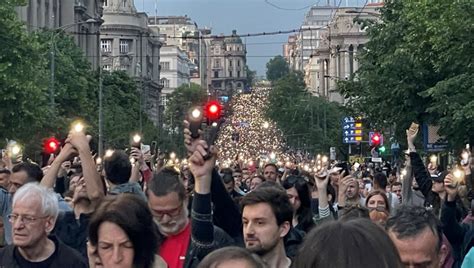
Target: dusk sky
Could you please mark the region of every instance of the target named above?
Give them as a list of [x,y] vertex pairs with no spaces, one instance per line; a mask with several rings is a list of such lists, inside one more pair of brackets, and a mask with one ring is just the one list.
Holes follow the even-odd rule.
[[[158,16],[182,15],[186,15],[196,22],[200,28],[206,26],[212,28],[212,34],[221,34],[230,35],[233,29],[242,34],[280,31],[298,29],[302,24],[304,17],[310,6],[316,4],[323,5],[327,5],[327,0],[266,0],[154,0],[135,0],[135,5],[138,10],[147,12],[151,16],[155,15],[155,1],[157,4]],[[288,34],[270,36],[250,37],[243,40],[247,45],[247,63],[251,70],[256,70],[258,75],[265,75],[266,69],[265,65],[271,58],[277,55],[282,55],[282,49],[283,45],[287,40]],[[367,0],[342,0],[341,6],[348,4],[353,6],[357,5],[362,6]],[[339,4],[340,0],[330,0],[331,3]]]

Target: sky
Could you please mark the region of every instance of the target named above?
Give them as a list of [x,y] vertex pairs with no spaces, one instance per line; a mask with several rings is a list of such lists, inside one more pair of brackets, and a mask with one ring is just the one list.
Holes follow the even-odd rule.
[[[155,1],[157,5],[157,16],[188,16],[202,28],[206,26],[212,28],[212,34],[231,34],[234,29],[241,34],[271,32],[299,29],[310,6],[316,4],[325,5],[328,0],[204,0],[135,0],[135,5],[138,10],[147,12],[151,16],[155,15]],[[247,63],[250,69],[257,71],[258,76],[265,75],[267,62],[272,58],[283,53],[283,46],[288,38],[288,34],[268,36],[250,37],[242,39],[247,45]],[[331,3],[353,6],[363,6],[367,0],[330,0]]]

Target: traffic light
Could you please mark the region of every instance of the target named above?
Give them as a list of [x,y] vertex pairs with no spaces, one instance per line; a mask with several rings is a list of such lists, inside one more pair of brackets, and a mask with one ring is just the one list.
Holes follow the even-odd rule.
[[370,132],[369,135],[369,145],[375,147],[377,147],[381,145],[382,143],[382,135],[378,132]]
[[386,153],[385,152],[386,150],[385,145],[384,147],[383,145],[379,147],[378,150],[380,154]]
[[211,123],[217,121],[221,116],[222,111],[222,107],[220,103],[219,102],[215,100],[210,100],[212,101],[207,102],[205,107],[206,117],[209,123]]
[[50,137],[45,140],[43,146],[44,152],[48,154],[53,154],[57,152],[59,150],[60,146],[60,142],[54,137]]

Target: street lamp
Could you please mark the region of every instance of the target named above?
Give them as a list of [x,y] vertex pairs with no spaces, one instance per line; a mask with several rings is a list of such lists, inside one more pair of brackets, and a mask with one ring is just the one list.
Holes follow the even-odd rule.
[[51,55],[50,72],[50,88],[49,92],[50,96],[50,106],[52,112],[54,112],[55,101],[54,100],[54,95],[55,87],[54,89],[55,79],[55,38],[61,33],[60,31],[75,26],[88,23],[95,23],[98,21],[94,19],[88,19],[88,20],[70,24],[64,25],[55,29],[56,30],[60,30],[56,34],[52,34],[51,40],[50,57]]

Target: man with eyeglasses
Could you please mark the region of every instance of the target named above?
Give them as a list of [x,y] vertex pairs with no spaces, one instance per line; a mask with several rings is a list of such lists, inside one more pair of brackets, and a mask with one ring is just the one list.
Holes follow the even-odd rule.
[[64,244],[54,236],[47,236],[54,228],[59,211],[58,201],[56,195],[52,190],[34,183],[28,183],[17,191],[13,199],[13,205],[12,213],[8,215],[8,220],[12,225],[13,245],[9,245],[0,250],[0,267],[87,267],[85,260],[81,257],[79,253]]
[[231,244],[232,240],[224,231],[214,226],[211,210],[211,184],[215,162],[215,152],[211,153],[213,157],[204,161],[204,155],[212,152],[206,153],[205,142],[200,141],[204,144],[199,144],[190,159],[190,169],[195,178],[194,192],[192,206],[191,219],[189,218],[188,199],[184,186],[180,180],[178,173],[171,168],[165,168],[153,177],[147,184],[147,190],[148,204],[161,235],[165,236],[164,241],[160,247],[159,254],[165,261],[170,268],[179,267],[193,267],[211,251]]
[[[11,172],[9,190],[7,191],[4,189],[0,188],[0,208],[1,216],[5,219],[7,215],[11,214],[12,206],[12,198],[15,194],[19,188],[28,183],[33,182],[40,182],[43,176],[43,172],[39,166],[33,163],[24,162],[18,164],[13,167]],[[4,225],[5,241],[8,245],[12,243],[12,226],[9,221],[4,220]],[[57,197],[59,204],[60,210],[64,211],[71,210],[68,204],[61,198]]]

